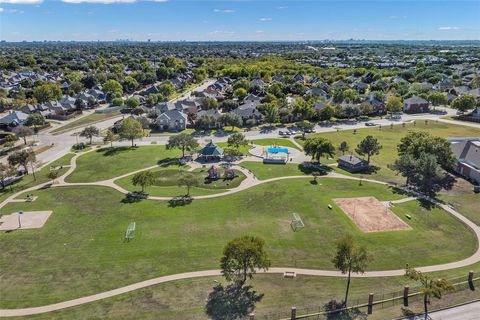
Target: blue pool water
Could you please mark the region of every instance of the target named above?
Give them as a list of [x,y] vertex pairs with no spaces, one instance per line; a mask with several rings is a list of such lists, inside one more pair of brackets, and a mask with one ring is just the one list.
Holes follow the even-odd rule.
[[268,153],[289,153],[289,152],[288,148],[276,147],[268,147],[267,150]]

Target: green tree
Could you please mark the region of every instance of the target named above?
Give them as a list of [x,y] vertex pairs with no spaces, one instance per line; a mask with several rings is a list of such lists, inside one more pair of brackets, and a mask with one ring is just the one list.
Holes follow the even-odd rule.
[[142,171],[137,173],[133,175],[132,180],[132,184],[135,186],[139,185],[142,189],[141,192],[143,193],[145,192],[145,188],[155,183],[155,177],[153,173],[151,171],[147,170],[148,171]]
[[280,121],[280,116],[278,108],[276,106],[272,105],[268,104],[270,105],[266,105],[265,110],[265,116],[264,118],[265,122],[266,122],[271,125]]
[[191,173],[183,173],[178,180],[179,187],[180,186],[184,186],[188,189],[187,190],[186,196],[189,197],[190,195],[191,186],[192,187],[197,186],[199,185],[199,181],[197,176]]
[[6,185],[5,184],[5,180],[8,178],[16,175],[16,167],[9,164],[0,163],[0,184],[2,187],[2,189],[5,189]]
[[242,88],[238,88],[233,92],[233,96],[236,97],[241,100],[245,98],[246,97],[248,93],[246,89]]
[[111,130],[107,130],[107,131],[103,139],[104,143],[108,143],[109,142],[111,147],[113,147],[113,142],[117,140],[118,140],[119,137]]
[[140,101],[138,97],[130,97],[125,100],[125,105],[129,108],[133,109],[138,106],[140,105]]
[[335,110],[332,106],[328,105],[327,105],[322,109],[320,111],[320,115],[319,113],[320,119],[321,120],[327,121],[330,120],[335,114]]
[[397,112],[401,112],[403,108],[403,102],[401,98],[397,96],[392,96],[390,97],[389,97],[386,103],[386,109],[391,113]]
[[453,289],[453,285],[446,279],[433,279],[428,275],[409,267],[407,267],[405,276],[410,279],[420,283],[421,285],[421,291],[423,295],[424,313],[424,318],[425,320],[429,319],[428,314],[428,306],[432,297],[439,299],[441,299],[445,291]]
[[347,307],[348,296],[351,279],[351,273],[364,273],[370,260],[365,247],[360,247],[356,245],[352,236],[347,234],[340,238],[336,242],[336,253],[332,261],[335,267],[343,273],[341,274],[347,274],[347,285],[345,295],[344,303],[344,307]]
[[362,156],[366,155],[368,164],[370,164],[370,160],[371,156],[376,155],[378,155],[381,149],[382,149],[382,145],[379,143],[377,139],[370,135],[369,135],[360,142],[357,146],[356,150],[355,150],[358,154]]
[[226,126],[231,126],[231,131],[233,131],[236,125],[237,128],[238,127],[242,126],[243,122],[242,118],[238,115],[234,113],[229,112],[222,114],[219,118],[219,122]]
[[58,177],[59,177],[60,173],[60,171],[58,170],[52,170],[47,174],[47,178],[53,181],[52,182],[53,184]]
[[458,110],[462,113],[474,108],[476,105],[476,101],[474,97],[470,95],[464,94],[462,94],[453,100],[452,105],[452,107]]
[[57,100],[61,98],[62,97],[62,93],[60,88],[57,84],[48,82],[44,82],[37,86],[33,89],[33,95],[37,101],[37,102],[42,103],[49,102],[47,101]]
[[35,113],[33,113],[28,116],[25,122],[25,125],[34,127],[34,132],[38,131],[37,130],[37,126],[41,126],[45,124],[46,122],[44,118],[41,114]]
[[169,81],[165,81],[158,87],[159,93],[163,95],[165,97],[170,98],[175,92],[175,86]]
[[204,115],[196,119],[195,123],[195,127],[198,129],[202,130],[206,130],[205,131],[209,129],[215,125],[217,121],[216,120],[213,116],[208,115]]
[[103,86],[103,91],[107,94],[112,97],[115,96],[121,96],[123,93],[123,88],[121,84],[117,81],[113,79],[108,79]]
[[227,145],[230,147],[233,147],[238,150],[240,146],[244,146],[248,145],[248,140],[246,140],[245,135],[241,133],[238,132],[231,135],[230,135],[227,141]]
[[340,143],[339,148],[339,149],[342,153],[343,156],[345,153],[345,152],[349,151],[349,146],[347,142],[345,141],[344,141]]
[[185,133],[181,133],[179,134],[170,136],[167,144],[166,147],[168,150],[173,149],[180,149],[182,152],[182,158],[185,157],[185,151],[192,151],[196,149],[199,145],[196,139],[190,135]]
[[305,120],[303,120],[298,122],[297,121],[296,125],[302,132],[302,139],[306,138],[305,137],[306,132],[314,128],[315,124],[310,122],[311,121]]
[[335,153],[335,148],[332,143],[328,140],[322,137],[318,136],[312,136],[307,138],[306,138],[304,146],[304,152],[318,162],[320,162],[320,158],[325,155],[333,157]]
[[131,141],[131,145],[133,148],[134,144],[134,140],[140,138],[142,138],[144,135],[143,129],[141,123],[136,120],[132,118],[127,118],[122,121],[122,122],[119,129],[119,137],[122,139],[130,140]]
[[17,126],[12,130],[15,135],[19,138],[23,139],[25,145],[27,144],[27,140],[26,140],[28,136],[32,136],[33,134],[33,130],[28,127],[24,126]]
[[86,127],[81,131],[79,135],[88,139],[89,139],[89,143],[91,146],[93,138],[93,137],[98,136],[100,133],[99,129],[97,127],[93,126],[89,126],[87,127]]
[[265,244],[264,240],[258,237],[250,236],[242,236],[231,241],[225,246],[221,260],[221,264],[222,274],[228,281],[232,281],[240,286],[243,286],[248,278],[252,278],[257,269],[267,270],[270,266],[270,261],[267,253],[264,248]]
[[428,95],[427,100],[431,102],[434,107],[436,106],[445,105],[446,105],[448,101],[446,95],[440,92],[432,92]]
[[139,85],[136,79],[130,76],[126,76],[124,80],[123,86],[126,92],[131,92],[137,89]]
[[203,110],[216,109],[218,109],[219,105],[216,99],[208,97],[206,97],[202,99],[202,101],[201,106]]
[[34,152],[30,150],[21,150],[23,151],[18,151],[13,153],[8,156],[7,160],[10,165],[13,166],[21,165],[24,169],[27,175],[29,173],[28,169],[28,165],[31,163],[34,180],[36,180],[35,173],[33,169],[33,164],[34,164],[36,160],[36,156]]

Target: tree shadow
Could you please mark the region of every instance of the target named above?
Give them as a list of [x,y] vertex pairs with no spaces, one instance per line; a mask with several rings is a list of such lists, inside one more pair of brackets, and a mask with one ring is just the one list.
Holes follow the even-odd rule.
[[180,163],[179,159],[175,158],[165,158],[158,161],[157,160],[157,165],[158,165],[162,167],[167,167],[180,164]]
[[324,305],[324,309],[326,313],[326,319],[331,320],[360,320],[367,319],[367,313],[363,312],[358,308],[353,308],[345,310],[346,309],[342,309],[344,306],[344,302],[342,301],[338,303],[333,300]]
[[172,198],[168,202],[168,206],[174,208],[174,207],[185,206],[191,204],[193,200],[192,197],[188,196],[180,196]]
[[148,195],[146,193],[136,192],[130,192],[120,201],[125,204],[137,203],[141,201],[142,200],[147,199]]
[[306,174],[310,174],[316,176],[322,176],[327,174],[333,170],[331,167],[317,163],[305,161],[298,165],[298,169],[302,172]]
[[139,147],[124,146],[120,146],[122,147],[110,147],[98,149],[96,152],[100,153],[104,156],[114,156],[119,154],[133,149],[137,149]]

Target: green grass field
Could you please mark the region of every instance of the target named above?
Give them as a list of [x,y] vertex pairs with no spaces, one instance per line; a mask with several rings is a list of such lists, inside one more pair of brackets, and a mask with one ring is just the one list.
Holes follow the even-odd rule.
[[[113,189],[98,187],[67,187],[35,191],[38,199],[31,203],[10,203],[2,211],[8,213],[20,210],[53,210],[52,216],[42,229],[0,234],[0,269],[9,271],[3,273],[0,285],[2,307],[13,307],[42,305],[103,291],[161,275],[197,270],[217,268],[222,249],[228,240],[244,234],[258,235],[264,238],[274,266],[282,266],[333,269],[331,261],[335,238],[346,232],[352,233],[359,244],[366,245],[374,259],[370,264],[370,270],[401,268],[407,263],[416,266],[454,261],[467,257],[476,250],[476,242],[473,234],[462,224],[440,209],[425,210],[416,201],[394,206],[393,210],[402,220],[407,213],[413,217],[407,222],[414,230],[368,234],[361,233],[347,216],[336,208],[329,210],[326,205],[332,202],[332,197],[348,197],[374,195],[380,200],[391,200],[405,197],[382,185],[365,183],[361,186],[351,181],[327,178],[321,178],[318,185],[311,184],[309,179],[295,179],[261,185],[233,195],[207,200],[194,200],[190,205],[170,207],[168,202],[143,201],[134,203],[123,203],[124,196]],[[289,225],[292,212],[299,212],[307,227],[294,234]],[[122,242],[125,229],[132,220],[137,223],[136,239],[128,243]]]
[[93,113],[89,115],[82,117],[67,124],[63,126],[57,128],[51,131],[51,133],[56,134],[60,134],[76,128],[92,124],[92,125],[98,122],[104,121],[112,118],[117,117],[122,114],[118,111],[115,111],[107,113]]
[[254,173],[256,177],[260,180],[265,180],[277,177],[286,176],[298,176],[305,175],[305,173],[301,171],[298,164],[289,163],[285,164],[264,164],[263,162],[245,161],[240,163],[241,166],[249,170]]
[[[430,121],[426,125],[424,121],[417,121],[415,126],[411,123],[406,124],[406,126],[396,125],[392,129],[388,126],[380,128],[378,127],[372,128],[358,129],[355,135],[353,130],[323,133],[317,134],[330,140],[337,149],[342,141],[346,141],[351,149],[348,153],[356,154],[354,149],[367,135],[371,135],[377,138],[383,147],[379,155],[372,157],[372,165],[379,167],[379,171],[370,174],[360,173],[354,175],[362,175],[366,177],[393,183],[403,183],[405,179],[388,168],[387,165],[392,164],[397,157],[397,146],[401,138],[407,134],[409,130],[418,131],[427,131],[434,135],[446,138],[455,137],[465,137],[480,136],[480,129]],[[321,162],[328,163],[334,163],[337,159],[328,160],[322,157]],[[297,140],[299,144],[303,144],[303,140]],[[337,157],[341,155],[341,152],[337,151]]]
[[[180,196],[185,195],[187,191],[186,187],[178,185],[178,180],[183,172],[185,174],[185,168],[178,167],[178,169],[174,169],[170,165],[168,169],[160,168],[153,170],[157,181],[151,186],[147,187],[146,192],[147,193],[152,196]],[[221,179],[209,183],[205,183],[205,179],[208,175],[206,171],[208,169],[197,169],[194,171],[189,173],[197,176],[199,183],[198,187],[192,187],[190,191],[190,195],[195,196],[213,194],[223,192],[229,189],[237,187],[246,177],[243,173],[237,170],[235,172],[239,176],[230,181]],[[133,186],[132,181],[131,183],[132,176],[128,176],[117,180],[114,182],[128,191],[141,191],[140,187]]]
[[77,168],[71,175],[66,178],[66,182],[91,182],[109,179],[138,170],[159,164],[166,161],[173,160],[181,154],[179,150],[166,150],[165,146],[145,146],[141,147],[121,147],[105,148],[99,149],[81,156],[77,160]]

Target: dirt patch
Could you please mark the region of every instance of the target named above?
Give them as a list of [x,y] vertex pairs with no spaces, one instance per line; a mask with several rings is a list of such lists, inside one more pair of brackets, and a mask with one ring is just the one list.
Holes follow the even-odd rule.
[[411,227],[394,214],[386,205],[379,201],[374,197],[360,197],[358,198],[339,198],[333,199],[335,202],[363,232],[377,232],[388,231],[409,230]]

